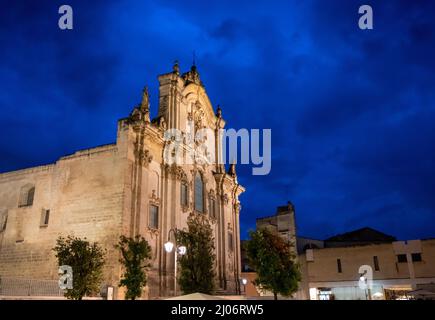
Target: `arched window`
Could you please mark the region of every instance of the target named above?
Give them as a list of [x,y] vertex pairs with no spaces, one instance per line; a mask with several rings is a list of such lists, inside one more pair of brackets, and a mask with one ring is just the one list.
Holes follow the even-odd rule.
[[34,198],[35,188],[33,185],[30,184],[23,186],[20,191],[19,206],[19,207],[32,206],[33,204]]
[[202,178],[200,173],[198,171],[195,176],[195,185],[194,183],[195,191],[195,210],[199,212],[204,212],[204,187]]

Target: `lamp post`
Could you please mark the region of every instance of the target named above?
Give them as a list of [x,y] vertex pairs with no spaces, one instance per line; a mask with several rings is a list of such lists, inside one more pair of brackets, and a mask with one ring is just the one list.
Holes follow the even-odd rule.
[[[186,252],[186,247],[184,246],[177,246],[177,242],[176,238],[177,228],[173,228],[169,230],[168,235],[168,240],[164,245],[165,250],[167,253],[171,253],[173,249],[174,251],[174,296],[178,295],[177,294],[177,260],[178,254],[183,256]],[[174,235],[174,243],[170,241],[170,239],[171,231]]]
[[246,288],[247,280],[246,278],[242,278],[241,281],[243,285],[244,290],[243,290],[245,297],[246,295]]
[[360,274],[359,283],[360,288],[363,289],[364,289],[365,297],[366,295],[366,300],[371,300],[371,293],[370,289],[367,284],[367,277],[365,277],[365,276],[367,272],[368,271],[364,271],[364,273]]

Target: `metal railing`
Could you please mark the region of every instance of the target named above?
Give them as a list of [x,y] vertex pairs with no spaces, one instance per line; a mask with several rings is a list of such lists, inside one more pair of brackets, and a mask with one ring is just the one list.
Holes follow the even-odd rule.
[[63,297],[64,291],[59,288],[58,280],[38,280],[30,279],[16,278],[0,277],[0,296],[40,296],[59,297]]

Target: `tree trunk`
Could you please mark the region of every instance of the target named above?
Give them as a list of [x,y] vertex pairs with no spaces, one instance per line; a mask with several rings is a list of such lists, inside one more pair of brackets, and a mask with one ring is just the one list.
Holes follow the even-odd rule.
[[274,291],[274,300],[278,300],[277,295],[276,291],[275,293]]

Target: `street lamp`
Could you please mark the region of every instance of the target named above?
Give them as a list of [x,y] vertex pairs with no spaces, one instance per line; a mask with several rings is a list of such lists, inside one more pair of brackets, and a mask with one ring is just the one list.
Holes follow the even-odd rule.
[[164,244],[164,245],[166,252],[170,253],[171,252],[172,252],[174,245],[172,242],[169,241]]
[[[168,235],[168,241],[164,244],[164,248],[167,253],[171,253],[175,246],[174,255],[174,296],[178,295],[177,294],[177,256],[186,254],[187,250],[185,246],[177,246],[177,242],[176,238],[177,228],[173,228],[169,230]],[[174,234],[174,239],[175,245],[174,243],[170,241],[170,235],[172,231]]]
[[366,296],[366,300],[371,300],[371,293],[369,287],[368,289],[367,281],[367,277],[365,277],[365,276],[367,272],[368,271],[364,271],[364,272],[360,274],[359,281],[359,287],[364,290],[365,296]]
[[245,296],[246,294],[246,286],[247,282],[248,282],[246,278],[242,278],[241,281],[244,287],[244,291],[243,289]]

